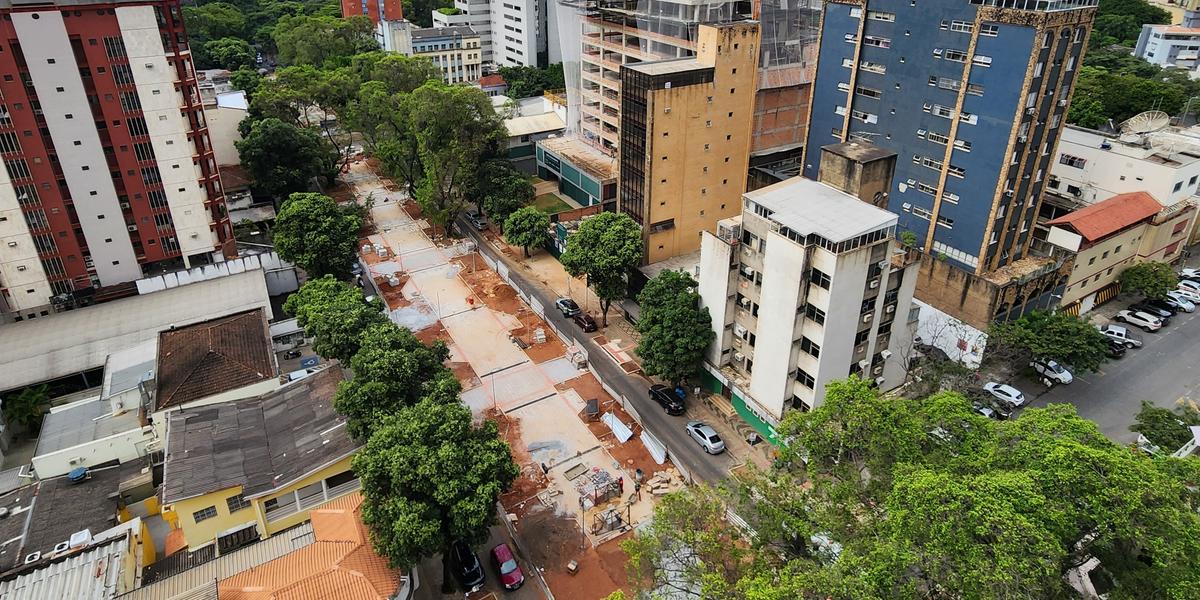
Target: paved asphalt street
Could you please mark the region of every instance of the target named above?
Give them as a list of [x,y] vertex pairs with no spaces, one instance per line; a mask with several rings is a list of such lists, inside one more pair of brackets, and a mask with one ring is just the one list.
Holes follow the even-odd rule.
[[[706,454],[685,432],[685,418],[666,415],[662,408],[648,398],[650,382],[639,376],[629,376],[614,362],[602,348],[581,332],[575,324],[562,316],[553,306],[555,297],[545,292],[522,275],[520,268],[512,268],[509,274],[518,287],[537,298],[547,309],[545,317],[561,330],[578,334],[576,338],[585,348],[593,366],[605,383],[629,400],[642,418],[642,425],[667,446],[671,459],[699,481],[714,482],[725,479],[734,463],[727,453],[714,456]],[[480,250],[494,260],[502,260],[498,251],[465,221],[460,220],[459,229],[472,237]]]
[[1080,415],[1097,423],[1102,432],[1114,440],[1123,443],[1136,441],[1137,434],[1128,430],[1143,399],[1162,407],[1173,408],[1179,398],[1200,399],[1200,372],[1194,352],[1200,336],[1200,311],[1190,314],[1182,312],[1171,318],[1171,323],[1156,333],[1137,331],[1144,341],[1144,347],[1129,350],[1123,358],[1107,361],[1097,373],[1074,373],[1074,381],[1067,386],[1058,385],[1048,390],[1029,378],[1015,383],[1017,387],[1034,398],[1029,406],[1043,407],[1050,403],[1069,403],[1075,405]]

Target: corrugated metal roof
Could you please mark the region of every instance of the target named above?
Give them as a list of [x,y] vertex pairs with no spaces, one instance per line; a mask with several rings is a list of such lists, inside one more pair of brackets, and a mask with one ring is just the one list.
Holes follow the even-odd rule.
[[246,570],[262,565],[294,551],[311,545],[314,541],[313,529],[310,521],[268,538],[175,575],[121,595],[119,600],[193,600],[216,598],[216,582]]
[[127,541],[123,537],[116,541],[20,576],[11,580],[0,582],[0,598],[7,600],[44,600],[48,599],[95,600],[107,600],[115,597],[121,577],[121,563]]

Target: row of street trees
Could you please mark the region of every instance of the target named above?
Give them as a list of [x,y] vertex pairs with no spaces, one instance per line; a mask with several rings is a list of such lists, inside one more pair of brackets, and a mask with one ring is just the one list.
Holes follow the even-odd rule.
[[[656,509],[652,523],[622,545],[629,555],[629,580],[641,598],[663,593],[675,598],[750,600],[932,598],[1073,598],[1063,574],[1095,556],[1114,581],[1113,598],[1187,598],[1200,596],[1200,513],[1196,486],[1200,484],[1200,461],[1150,457],[1113,443],[1066,404],[1027,410],[1014,421],[995,421],[979,416],[963,396],[945,392],[920,400],[879,396],[866,381],[854,377],[828,385],[824,403],[810,413],[791,412],[780,427],[785,457],[774,468],[735,479],[719,489],[701,487],[666,496]],[[747,522],[754,535],[724,517],[730,507]]]
[[[460,383],[444,363],[450,353],[443,343],[424,344],[410,331],[393,323],[384,314],[378,300],[367,302],[358,289],[329,276],[311,280],[287,300],[284,307],[315,340],[314,350],[351,368],[354,378],[341,383],[332,404],[347,420],[348,432],[365,445],[353,459],[352,468],[361,481],[364,498],[363,518],[370,531],[374,547],[396,568],[409,569],[424,559],[439,553],[448,558],[450,545],[458,539],[474,545],[485,541],[496,514],[496,504],[500,494],[512,484],[519,472],[507,443],[500,437],[495,423],[473,424],[471,410],[459,401]],[[450,585],[447,569],[442,586]]]

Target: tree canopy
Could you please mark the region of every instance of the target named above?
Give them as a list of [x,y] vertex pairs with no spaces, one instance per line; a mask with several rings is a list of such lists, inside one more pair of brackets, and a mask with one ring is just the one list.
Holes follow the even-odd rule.
[[1200,408],[1194,403],[1183,404],[1174,410],[1156,406],[1143,400],[1140,410],[1135,417],[1135,424],[1131,426],[1130,430],[1141,434],[1166,453],[1173,453],[1194,438],[1189,427],[1200,425]]
[[374,26],[370,19],[363,15],[355,15],[343,18],[323,15],[289,15],[281,18],[275,25],[271,33],[277,50],[277,57],[281,65],[296,65],[333,66],[347,61],[349,56],[377,49],[378,45],[374,37]]
[[1167,292],[1175,289],[1178,284],[1178,278],[1169,264],[1158,261],[1147,261],[1129,267],[1122,271],[1119,279],[1122,291],[1127,292],[1139,293],[1149,298],[1160,299],[1164,298]]
[[1132,47],[1136,42],[1143,24],[1167,24],[1171,22],[1171,16],[1169,12],[1144,0],[1100,0],[1097,11],[1089,44],[1090,48],[1098,48],[1119,45]]
[[1086,320],[1063,312],[1033,311],[1013,321],[994,324],[989,334],[1003,346],[1016,351],[1020,362],[1025,362],[1031,359],[1053,360],[1061,364],[1085,371],[1095,371],[1107,359],[1109,347],[1107,337]]
[[375,428],[388,416],[423,399],[435,402],[457,402],[461,387],[456,377],[443,363],[449,356],[449,349],[440,341],[426,346],[412,332],[389,321],[381,321],[370,326],[361,333],[359,347],[350,362],[355,377],[341,383],[334,400],[335,408],[349,419],[348,425],[351,435],[360,440],[368,439]]
[[551,64],[544,69],[528,66],[500,67],[498,71],[503,78],[508,87],[506,94],[508,97],[517,99],[540,96],[547,90],[557,90],[566,88],[562,63]]
[[607,314],[612,302],[624,299],[627,293],[627,278],[630,270],[638,266],[642,258],[643,248],[641,229],[628,215],[610,212],[603,212],[582,221],[577,231],[568,238],[566,248],[559,260],[567,272],[574,277],[585,275],[601,301],[603,323],[607,327]]
[[298,265],[311,277],[333,276],[339,279],[348,278],[356,258],[358,235],[362,220],[354,206],[340,206],[330,197],[316,193],[293,193],[283,204],[275,221],[273,236],[275,246],[281,257]]
[[672,270],[664,270],[647,283],[638,296],[640,314],[637,324],[637,330],[640,336],[636,352],[643,361],[642,367],[645,374],[661,377],[674,384],[699,375],[705,350],[714,337],[709,310],[701,305],[696,283],[688,274]]
[[467,203],[466,191],[474,188],[480,164],[498,154],[507,137],[507,132],[492,106],[490,99],[479,89],[467,86],[451,86],[438,81],[430,81],[413,91],[409,99],[409,115],[424,173],[416,197],[424,216],[437,225],[448,226],[462,213]]
[[525,257],[530,257],[529,248],[543,246],[549,239],[548,229],[550,225],[549,215],[530,205],[519,209],[509,215],[507,220],[503,222],[503,231],[505,239],[511,244],[521,246]]
[[[1153,458],[1110,441],[1068,404],[1028,409],[1013,421],[994,421],[975,414],[965,397],[945,392],[922,400],[880,396],[864,380],[854,377],[828,386],[824,402],[811,411],[786,414],[778,433],[789,442],[785,458],[768,471],[745,474],[715,493],[755,531],[753,537],[721,521],[719,508],[707,496],[690,490],[656,508],[656,526],[639,531],[637,541],[629,542],[631,581],[637,591],[688,590],[683,597],[743,600],[901,598],[1071,598],[1063,573],[1095,556],[1116,582],[1112,598],[1191,597],[1200,589],[1200,522],[1196,494],[1188,489],[1200,476],[1197,460]],[[697,559],[677,564],[668,558],[681,545]],[[737,537],[735,543],[713,543]]]
[[370,530],[375,549],[388,558],[394,568],[410,568],[426,557],[446,550],[455,539],[477,544],[487,539],[489,525],[494,521],[498,496],[509,487],[519,473],[507,443],[500,439],[494,422],[486,421],[480,426],[473,425],[470,409],[459,403],[448,403],[425,400],[394,415],[384,418],[365,446],[353,459],[353,470],[361,480],[364,495],[363,520]]
[[243,164],[255,182],[255,186],[277,199],[308,190],[312,179],[326,174],[329,151],[315,132],[271,117],[253,123],[244,139],[235,143]]
[[287,299],[284,305],[285,312],[297,318],[299,325],[305,329],[306,335],[314,338],[313,348],[320,356],[348,363],[358,350],[364,332],[373,325],[387,321],[382,304],[377,298],[368,303],[359,289],[329,276],[325,276],[318,279],[311,279]]
[[245,40],[227,37],[204,43],[204,51],[216,67],[233,71],[243,67],[249,67],[255,64],[256,53]]
[[480,205],[485,213],[497,224],[502,224],[507,221],[509,215],[521,208],[532,203],[535,197],[535,189],[528,176],[514,167],[507,159],[492,159],[481,165],[475,189],[471,191],[471,195]]

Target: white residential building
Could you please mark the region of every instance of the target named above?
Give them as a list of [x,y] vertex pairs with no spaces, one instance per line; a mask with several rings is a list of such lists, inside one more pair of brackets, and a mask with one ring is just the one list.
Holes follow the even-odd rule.
[[906,368],[902,360],[910,348],[914,324],[910,312],[917,276],[917,264],[894,241],[898,216],[821,183],[797,177],[745,194],[742,215],[719,221],[717,233],[702,233],[699,287],[703,305],[711,312],[716,337],[706,357],[708,371],[730,390],[735,405],[740,401],[761,420],[777,424],[787,408],[810,409],[822,403],[826,384],[857,373],[885,390],[903,383]]
[[556,0],[455,0],[454,7],[461,14],[449,15],[433,11],[434,27],[445,27],[459,25],[469,26],[479,34],[483,51],[482,63],[497,67],[525,66],[544,67],[547,63],[548,40],[547,29],[547,4]]
[[1197,70],[1200,53],[1200,28],[1187,27],[1176,25],[1144,24],[1135,47],[1134,54],[1150,63],[1163,67],[1171,67],[1188,70],[1193,78],[1200,77]]
[[446,84],[476,83],[482,75],[482,45],[480,36],[470,27],[464,26],[425,28],[414,27],[409,21],[381,21],[379,26],[383,37],[383,49],[406,55],[427,58],[438,66]]

